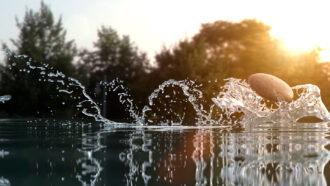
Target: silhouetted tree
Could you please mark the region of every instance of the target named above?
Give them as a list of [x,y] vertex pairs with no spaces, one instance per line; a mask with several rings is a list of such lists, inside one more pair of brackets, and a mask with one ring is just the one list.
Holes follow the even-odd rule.
[[[156,63],[158,68],[151,74],[155,87],[163,81],[172,78],[177,80],[190,79],[202,84],[201,88],[205,94],[203,99],[207,100],[205,106],[210,105],[211,98],[220,91],[220,86],[223,85],[223,79],[231,77],[246,79],[249,75],[259,72],[269,73],[278,76],[286,81],[292,86],[297,84],[312,83],[321,86],[324,80],[320,75],[320,69],[317,61],[318,55],[317,50],[292,54],[286,51],[280,41],[271,36],[269,32],[271,28],[263,23],[255,20],[244,20],[240,22],[218,21],[211,23],[202,24],[200,31],[190,39],[186,39],[180,42],[172,48],[164,48],[161,52],[156,55]],[[327,90],[321,87],[325,93]],[[182,96],[181,100],[186,96]]]
[[316,69],[318,56],[316,51],[297,53],[293,54],[285,50],[282,43],[270,35],[270,27],[261,22],[254,20],[244,20],[238,23],[223,21],[218,21],[211,23],[203,24],[199,33],[194,36],[194,40],[200,40],[201,38],[205,41],[208,54],[208,62],[212,66],[213,62],[215,67],[220,64],[225,69],[226,77],[230,77],[247,78],[251,73],[261,72],[270,73],[279,76],[293,84],[302,83],[318,73]]
[[[63,99],[57,97],[57,93],[55,87],[50,83],[40,83],[40,76],[39,71],[35,71],[31,70],[30,74],[20,72],[27,66],[27,62],[34,66],[41,66],[47,64],[54,70],[58,70],[68,76],[72,76],[74,71],[73,60],[76,54],[76,49],[73,41],[66,41],[65,37],[66,33],[63,28],[61,18],[56,23],[50,9],[41,1],[41,6],[38,12],[34,12],[33,10],[27,10],[23,21],[21,23],[17,18],[17,26],[20,31],[18,39],[12,39],[12,42],[16,48],[12,52],[19,55],[23,54],[29,57],[21,61],[10,56],[7,57],[5,67],[5,72],[2,76],[1,88],[3,93],[11,94],[13,99],[5,106],[7,111],[13,114],[25,115],[30,116],[35,116],[38,111],[40,115],[49,114],[50,109],[55,110],[60,107],[63,109],[62,103]],[[8,48],[6,44],[4,44],[4,48]],[[28,58],[32,59],[28,62]]]
[[282,43],[271,36],[269,32],[271,28],[261,22],[254,20],[244,20],[240,22],[217,21],[213,23],[203,24],[199,32],[192,39],[179,42],[174,48],[164,48],[156,57],[156,62],[158,66],[157,73],[162,81],[168,78],[181,79],[187,78],[198,81],[204,84],[209,81],[212,81],[216,79],[221,80],[229,77],[246,78],[253,73],[259,72],[270,73],[278,76],[288,81],[293,84],[304,83],[314,76],[319,73],[317,65],[317,58],[318,56],[316,51],[308,52],[304,52],[297,54],[291,54],[283,49]]
[[[117,78],[124,81],[126,86],[134,93],[133,97],[138,100],[145,96],[145,85],[143,82],[145,78],[149,67],[149,63],[145,52],[140,52],[136,46],[130,40],[129,36],[119,36],[117,32],[112,28],[103,26],[98,32],[98,40],[94,43],[95,49],[94,51],[83,50],[80,54],[79,73],[89,77],[84,81],[87,81],[89,85],[89,90],[93,92],[98,85],[100,81],[105,81],[109,82]],[[118,97],[117,93],[108,93],[109,101],[108,107],[109,112],[108,117],[113,118],[122,118],[128,115],[124,112],[120,103],[118,103]]]

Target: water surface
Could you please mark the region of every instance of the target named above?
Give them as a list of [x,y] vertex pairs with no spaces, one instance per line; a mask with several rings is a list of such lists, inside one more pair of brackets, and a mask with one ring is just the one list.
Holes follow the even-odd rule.
[[36,120],[3,120],[0,123],[0,185],[326,185],[330,179],[329,150],[329,123],[254,123],[247,125],[243,128],[238,127],[234,128],[215,126],[146,126],[123,124],[113,127],[98,127],[98,123],[90,123],[78,121],[63,121],[50,119]]

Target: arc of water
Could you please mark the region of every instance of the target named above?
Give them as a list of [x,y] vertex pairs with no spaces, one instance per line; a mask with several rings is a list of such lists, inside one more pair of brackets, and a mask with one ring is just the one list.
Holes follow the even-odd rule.
[[[45,82],[47,78],[47,80],[52,83],[57,83],[60,85],[65,86],[68,88],[71,86],[79,88],[81,92],[85,99],[78,104],[79,105],[85,102],[89,102],[92,106],[92,108],[96,110],[96,113],[89,113],[85,107],[81,112],[85,115],[93,118],[97,121],[99,121],[105,124],[114,124],[114,122],[107,119],[102,116],[101,113],[100,109],[98,106],[87,93],[86,90],[85,86],[84,86],[76,79],[71,77],[67,77],[61,72],[53,70],[51,67],[48,67],[48,64],[43,64],[43,66],[35,66],[31,65],[31,63],[32,59],[30,57],[27,62],[26,60],[26,65],[28,69],[23,69],[22,72],[29,73],[30,73],[30,70],[40,70],[40,74],[43,79]],[[29,57],[25,55],[15,55],[9,51],[7,51],[6,55],[10,58],[21,59],[25,59]],[[63,88],[65,89],[59,89],[57,85],[58,92],[62,93],[71,94],[74,92]],[[3,100],[7,100],[10,99],[10,96],[5,96],[7,97],[3,97]],[[52,72],[47,73],[46,74],[46,70],[50,70]],[[63,82],[68,81],[67,85]],[[42,79],[39,79],[39,81],[42,81]],[[12,63],[15,64],[17,63]]]
[[[153,104],[153,100],[158,97],[159,93],[164,92],[165,88],[171,86],[176,86],[181,88],[185,96],[187,96],[189,101],[195,110],[198,117],[198,123],[203,123],[211,121],[211,119],[208,113],[203,108],[203,106],[198,104],[196,100],[203,98],[203,93],[199,90],[194,88],[192,89],[187,85],[185,81],[178,81],[171,79],[164,82],[160,85],[159,84],[158,88],[153,91],[148,98],[149,102],[149,106],[145,106],[143,109],[142,115],[145,116],[145,112],[150,110],[150,106],[154,105]],[[191,90],[194,93],[190,93]]]

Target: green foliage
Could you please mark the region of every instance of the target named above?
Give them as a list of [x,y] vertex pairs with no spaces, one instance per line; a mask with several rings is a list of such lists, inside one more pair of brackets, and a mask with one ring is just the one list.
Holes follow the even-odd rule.
[[[66,41],[65,37],[66,33],[62,26],[61,18],[55,23],[51,10],[42,2],[39,12],[35,12],[31,10],[27,10],[23,21],[21,22],[17,19],[17,26],[20,31],[19,38],[16,40],[12,40],[12,42],[16,48],[12,53],[19,55],[23,54],[32,59],[28,62],[32,65],[37,66],[48,65],[54,69],[64,73],[68,76],[73,76],[74,68],[72,62],[76,54],[76,49],[73,41]],[[2,75],[1,89],[3,93],[10,94],[14,97],[10,104],[6,104],[6,112],[22,115],[32,116],[39,112],[41,116],[46,115],[50,113],[50,109],[55,110],[60,107],[63,111],[63,106],[61,106],[63,99],[57,97],[57,91],[51,83],[39,83],[40,75],[33,71],[30,74],[19,72],[27,68],[27,59],[22,60],[11,58],[8,56],[4,67],[5,71]],[[8,48],[6,44],[4,44],[4,48]]]

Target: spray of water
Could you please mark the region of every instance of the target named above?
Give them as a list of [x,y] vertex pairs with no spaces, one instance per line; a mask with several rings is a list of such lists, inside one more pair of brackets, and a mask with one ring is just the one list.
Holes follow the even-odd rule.
[[107,92],[106,93],[111,91],[118,92],[119,98],[120,103],[124,105],[126,110],[127,111],[128,111],[131,118],[133,118],[134,121],[139,124],[142,125],[142,119],[139,113],[138,114],[138,109],[133,100],[132,97],[129,92],[129,89],[122,84],[125,83],[121,80],[117,78],[110,82],[107,82],[101,81],[100,85],[105,86],[103,87],[107,89]]
[[[62,94],[66,94],[71,96],[71,98],[78,101],[77,108],[82,109],[82,113],[85,115],[103,123],[113,124],[113,122],[105,118],[101,115],[101,111],[99,107],[86,92],[86,88],[75,78],[65,76],[62,72],[55,70],[47,64],[43,64],[42,66],[35,66],[31,65],[32,59],[25,55],[15,55],[8,51],[7,54],[8,57],[14,60],[17,60],[17,62],[13,62],[9,67],[10,69],[17,64],[20,60],[25,59],[25,63],[19,71],[23,73],[28,73],[28,74],[32,71],[36,72],[40,75],[39,82],[46,82],[51,83],[58,92]],[[11,97],[7,95],[1,100],[7,100]],[[73,96],[72,97],[73,93],[79,93],[80,96]]]
[[[165,96],[167,103],[163,103],[163,113],[176,116],[176,123],[171,120],[166,120],[161,123],[164,125],[181,125],[186,113],[180,114],[168,105],[176,102],[176,91],[179,90],[186,98],[185,102],[190,104],[196,114],[196,125],[202,126],[207,125],[222,125],[226,123],[236,124],[241,122],[241,124],[258,121],[263,122],[295,121],[304,116],[315,116],[323,120],[329,121],[330,115],[323,103],[320,94],[320,90],[317,86],[308,84],[292,87],[298,98],[290,103],[282,102],[277,102],[269,105],[268,101],[256,94],[244,80],[229,78],[217,96],[212,98],[213,104],[206,110],[201,102],[205,99],[201,90],[199,90],[194,81],[186,80],[181,81],[171,80],[166,81],[158,86],[158,88],[153,91],[148,98],[148,104],[143,107],[141,111],[136,106],[129,92],[128,88],[124,86],[122,80],[116,79],[111,82],[101,82],[100,85],[102,85],[109,91],[118,91],[119,99],[129,113],[135,124],[142,125],[149,123],[155,124],[148,114],[153,112],[156,106],[155,102],[161,100],[167,89],[173,89],[173,94]],[[107,119],[101,115],[101,110],[94,100],[87,94],[86,89],[78,80],[71,77],[66,77],[63,73],[53,69],[46,64],[39,66],[35,66],[31,65],[31,58],[25,55],[14,55],[8,52],[7,56],[17,59],[25,59],[25,67],[19,70],[22,73],[39,72],[40,76],[39,81],[53,84],[58,93],[70,95],[73,99],[78,100],[77,108],[85,115],[105,124],[114,125],[119,123]],[[11,95],[5,95],[0,97],[0,102],[4,102],[11,99]],[[214,108],[220,109],[219,117],[214,118]],[[237,113],[242,113],[237,117],[233,116]],[[158,117],[155,111],[153,117]],[[11,66],[16,66],[15,61]],[[80,96],[73,96],[79,94]]]
[[0,102],[5,103],[5,102],[10,100],[11,99],[11,95],[2,95],[4,96],[0,96]]
[[240,121],[244,123],[260,121],[258,122],[264,122],[295,121],[305,116],[315,116],[325,121],[329,121],[330,115],[321,99],[320,90],[317,86],[309,84],[292,87],[298,98],[290,103],[278,101],[272,104],[267,104],[268,101],[256,94],[244,80],[229,78],[223,87],[224,91],[220,92],[218,96],[212,100],[218,107],[225,111],[224,114],[228,116],[238,112],[244,113]]

